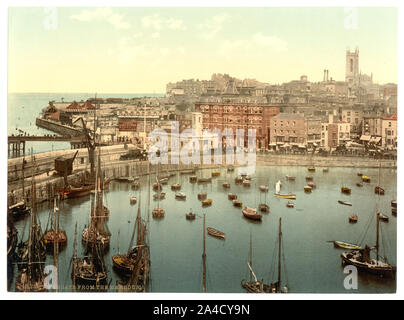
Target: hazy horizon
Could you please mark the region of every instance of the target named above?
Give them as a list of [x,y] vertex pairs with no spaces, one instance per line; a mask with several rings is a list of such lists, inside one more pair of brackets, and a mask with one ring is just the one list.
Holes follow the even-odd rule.
[[352,50],[359,48],[359,67],[361,72],[369,75],[373,73],[374,82],[380,84],[397,83],[397,8],[291,7],[237,8],[204,7],[200,8],[134,7],[129,8],[119,7],[103,8],[99,7],[27,8],[9,8],[8,93],[70,93],[102,92],[118,94],[164,92],[167,83],[190,79],[209,80],[213,73],[225,73],[240,79],[251,78],[271,84],[279,84],[299,79],[301,75],[307,75],[309,82],[322,82],[323,69],[328,69],[330,76],[337,81],[345,81],[345,52],[348,47]]

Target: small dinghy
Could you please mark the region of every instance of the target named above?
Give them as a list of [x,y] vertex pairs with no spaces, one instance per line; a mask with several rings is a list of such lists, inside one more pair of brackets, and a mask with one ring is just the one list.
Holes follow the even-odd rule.
[[304,191],[307,193],[311,193],[312,191],[312,187],[308,185],[304,186]]
[[352,223],[357,223],[358,221],[358,216],[356,214],[352,214],[349,218],[349,222]]
[[259,188],[260,191],[263,192],[268,192],[269,189],[268,186],[262,185],[260,185]]
[[175,198],[181,200],[186,200],[186,195],[184,193],[180,192],[181,193],[177,193],[175,194]]
[[225,240],[224,239],[226,238],[225,233],[222,232],[216,229],[211,227],[207,227],[207,230],[208,234],[212,236],[217,238]]
[[294,204],[293,203],[288,201],[286,204],[286,207],[290,208],[294,208]]
[[137,203],[137,198],[135,197],[131,197],[130,200],[130,204],[132,204],[132,205]]
[[238,207],[242,207],[242,202],[239,200],[236,199],[232,201],[233,205],[233,206]]
[[229,182],[225,182],[221,185],[225,188],[230,188],[230,183]]
[[268,213],[270,210],[269,206],[266,204],[259,204],[259,211],[263,212],[264,213]]
[[343,205],[352,206],[352,203],[346,201],[338,200],[338,204],[339,203]]
[[246,218],[254,220],[260,220],[262,219],[262,215],[258,213],[257,214],[257,210],[253,208],[245,207],[242,211],[243,214]]
[[212,204],[212,200],[210,199],[206,199],[208,200],[204,200],[202,203],[203,208],[204,207],[211,206]]
[[206,192],[202,192],[198,194],[198,200],[205,200],[207,197],[207,193]]
[[229,201],[230,200],[234,200],[237,199],[237,195],[232,193],[229,193],[228,196]]
[[338,248],[350,250],[357,250],[361,249],[361,247],[355,244],[347,243],[348,242],[339,241],[333,240],[335,241],[330,241],[333,242],[335,248]]

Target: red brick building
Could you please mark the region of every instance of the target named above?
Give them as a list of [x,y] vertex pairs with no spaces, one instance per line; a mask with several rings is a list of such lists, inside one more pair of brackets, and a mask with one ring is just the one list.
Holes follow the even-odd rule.
[[203,129],[218,129],[222,131],[227,128],[232,129],[235,134],[237,129],[245,129],[245,145],[247,146],[247,139],[248,129],[256,129],[257,144],[257,148],[267,148],[270,140],[270,119],[278,114],[279,114],[279,107],[261,104],[235,103],[231,104],[221,103],[195,103],[195,110],[202,113],[202,123]]

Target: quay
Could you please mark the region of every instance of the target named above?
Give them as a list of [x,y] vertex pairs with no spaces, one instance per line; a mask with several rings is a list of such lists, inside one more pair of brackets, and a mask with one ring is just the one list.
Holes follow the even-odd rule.
[[[49,201],[53,199],[58,189],[63,187],[64,183],[63,177],[57,175],[54,164],[57,157],[63,156],[72,157],[77,150],[79,152],[73,162],[73,173],[67,177],[69,183],[77,184],[84,181],[89,172],[90,164],[88,158],[88,152],[86,148],[74,150],[65,150],[42,153],[26,157],[8,159],[8,197],[9,203],[15,203],[24,199],[30,199],[30,190],[29,185],[32,175],[35,175],[37,190],[37,202]],[[126,154],[129,148],[135,146],[122,144],[101,147],[101,162],[108,165],[103,166],[104,174],[106,178],[114,179],[122,177],[141,176],[149,174],[156,174],[160,169],[160,172],[174,172],[188,170],[211,169],[226,167],[224,154],[222,164],[192,164],[186,165],[182,164],[176,165],[171,164],[149,165],[148,161],[120,160],[121,155]],[[334,167],[373,168],[397,168],[397,162],[393,160],[343,156],[335,156],[329,157],[305,155],[288,155],[268,154],[264,155],[258,154],[256,161],[257,166],[301,166]],[[25,184],[24,195],[22,190]]]

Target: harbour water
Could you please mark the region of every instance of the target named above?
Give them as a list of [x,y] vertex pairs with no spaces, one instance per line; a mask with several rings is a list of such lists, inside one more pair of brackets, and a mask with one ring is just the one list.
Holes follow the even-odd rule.
[[[151,210],[158,205],[152,198],[154,192],[150,190],[150,207],[148,212],[148,198],[147,176],[141,178],[141,190],[133,191],[128,183],[112,181],[104,197],[104,203],[110,210],[108,227],[112,234],[110,248],[104,257],[112,292],[119,277],[112,269],[111,257],[118,252],[118,230],[120,234],[120,253],[125,252],[128,248],[140,199],[142,217],[147,220],[150,211],[151,285],[148,291],[157,292],[202,292],[202,216],[206,213],[206,226],[211,226],[226,233],[226,240],[219,240],[208,235],[206,240],[207,262],[207,292],[238,293],[244,292],[240,284],[241,280],[250,278],[246,261],[249,259],[250,231],[253,239],[253,268],[258,278],[268,282],[276,279],[276,257],[274,253],[278,230],[278,220],[282,216],[283,248],[286,272],[283,268],[283,284],[287,283],[290,293],[378,293],[395,292],[396,280],[385,279],[372,275],[359,273],[358,290],[345,290],[343,283],[345,276],[340,257],[342,250],[334,248],[330,240],[339,240],[357,243],[368,228],[363,244],[374,245],[376,240],[376,205],[379,197],[374,193],[379,173],[379,169],[330,167],[328,173],[323,173],[320,167],[313,173],[307,172],[307,167],[267,167],[258,167],[249,188],[233,184],[238,172],[229,173],[222,167],[220,177],[214,178],[211,184],[201,185],[189,183],[189,175],[180,175],[172,178],[164,188],[167,198],[159,203],[165,210],[165,218],[155,221],[151,215]],[[73,252],[74,225],[78,223],[78,256],[82,254],[81,231],[89,223],[90,196],[62,201],[60,207],[61,217],[60,222],[68,237],[68,244],[59,255],[59,285],[62,291],[71,291],[71,260]],[[396,265],[396,247],[397,231],[396,218],[391,215],[390,201],[396,198],[396,169],[381,169],[381,185],[385,190],[385,195],[380,196],[380,211],[390,217],[389,223],[381,222],[381,255],[388,257],[390,263]],[[264,215],[261,223],[245,219],[240,209],[233,207],[227,196],[228,192],[236,193],[244,205],[257,208],[259,203],[266,202],[270,207],[270,213]],[[297,197],[294,208],[286,208],[286,199],[279,199],[274,196],[275,182],[282,180],[282,193],[294,193]],[[45,203],[38,210],[42,228],[46,228],[51,206]],[[171,191],[170,183],[181,182],[183,192],[187,195],[186,201],[175,200],[175,191]],[[310,195],[303,192],[306,175],[312,175],[317,186]],[[196,195],[205,190],[214,203],[211,207],[203,208]],[[15,223],[20,236],[27,240],[29,218]],[[355,186],[360,179],[358,171],[371,177],[371,182],[360,187]],[[198,217],[193,221],[185,220],[185,214],[191,209]],[[347,217],[355,212],[359,218],[358,224],[350,224]],[[352,188],[352,195],[341,194],[340,189],[343,184]],[[261,193],[257,188],[262,184],[269,185],[269,193]],[[131,205],[129,199],[134,194],[138,199],[137,205]],[[352,207],[339,204],[338,199],[352,202]],[[223,189],[222,184],[225,180],[231,183],[231,189]],[[295,176],[297,181],[286,181],[285,175]],[[197,175],[210,176],[211,170],[207,169]],[[10,290],[13,291],[17,271],[16,267]],[[51,254],[47,259],[47,264],[53,264]]]

